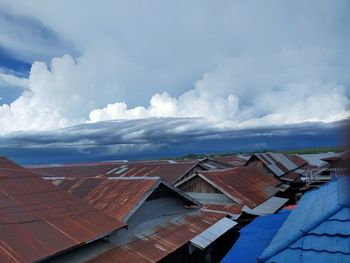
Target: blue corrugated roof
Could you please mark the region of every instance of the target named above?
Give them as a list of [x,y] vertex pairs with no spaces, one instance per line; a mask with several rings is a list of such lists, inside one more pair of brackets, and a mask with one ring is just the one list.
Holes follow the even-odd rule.
[[259,258],[263,262],[318,262],[350,262],[350,177],[344,176],[335,181],[322,186],[317,190],[312,191],[304,195],[297,207],[290,215],[271,242]]
[[234,262],[245,263],[256,263],[258,257],[267,246],[273,237],[291,212],[282,210],[280,213],[267,216],[262,216],[257,218],[244,228],[240,232],[240,236],[238,240],[229,252],[221,262],[222,263],[230,263]]

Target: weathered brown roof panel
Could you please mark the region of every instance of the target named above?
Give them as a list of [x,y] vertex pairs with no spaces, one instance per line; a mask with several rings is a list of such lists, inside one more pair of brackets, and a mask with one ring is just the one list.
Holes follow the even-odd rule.
[[115,164],[103,163],[99,163],[101,164],[96,164],[92,165],[88,164],[75,165],[57,166],[40,167],[30,168],[34,172],[43,176],[47,176],[70,177],[94,177],[103,176],[109,171],[115,167],[119,166]]
[[244,166],[244,165],[246,162],[246,160],[235,155],[231,155],[229,156],[217,156],[213,158],[214,160],[228,164],[234,167]]
[[205,212],[201,211],[190,215],[187,215],[176,221],[167,222],[154,228],[151,234],[144,236],[140,235],[134,236],[125,244],[114,248],[100,255],[89,262],[89,263],[106,262],[139,262],[137,261],[132,261],[142,259],[140,262],[157,262],[184,245],[196,236],[226,216],[224,214]]
[[240,215],[242,212],[242,208],[245,206],[241,204],[205,204],[204,207],[204,209],[222,212],[230,214],[235,214]]
[[144,178],[132,179],[124,178],[120,179],[112,178],[82,178],[78,179],[65,179],[58,183],[59,187],[80,198],[94,206],[94,207],[102,210],[112,217],[121,221],[126,222],[130,214],[141,201],[148,196],[151,192],[159,183],[159,179]]
[[121,222],[110,217],[106,214],[89,205],[78,198],[73,196],[21,167],[14,169],[10,169],[5,164],[5,168],[0,167],[0,262],[30,262],[44,259],[87,242],[106,235],[124,226]]
[[0,156],[0,167],[4,169],[24,169],[23,167],[17,164],[9,159],[5,157]]
[[68,177],[82,178],[83,177],[116,177],[114,176],[123,177],[136,177],[142,176],[157,177],[161,177],[163,181],[169,184],[173,184],[184,176],[197,166],[199,162],[184,162],[172,163],[159,161],[161,162],[147,162],[117,163],[79,164],[59,166],[35,167],[29,168],[34,172],[43,176]]
[[260,204],[265,201],[278,191],[278,190],[274,188],[282,183],[276,178],[270,176],[263,171],[257,168],[253,167],[238,167],[236,168],[218,171],[205,172],[201,172],[201,175],[208,179],[212,183],[216,186],[231,196],[235,197],[241,201],[241,203],[246,205],[252,208]]
[[290,159],[299,167],[306,165],[308,162],[306,160],[299,156],[295,154],[290,154],[292,155],[288,155],[289,160]]

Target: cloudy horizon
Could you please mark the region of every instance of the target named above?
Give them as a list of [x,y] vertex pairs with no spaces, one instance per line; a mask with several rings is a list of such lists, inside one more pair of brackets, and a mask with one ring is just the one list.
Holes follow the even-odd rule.
[[[312,124],[316,127],[324,127],[347,119],[350,115],[350,75],[348,71],[350,64],[350,19],[347,14],[350,4],[346,1],[299,1],[287,2],[271,1],[265,2],[225,1],[219,2],[201,1],[178,1],[174,2],[154,1],[123,2],[119,1],[41,1],[3,0],[0,5],[0,140],[4,142],[17,136],[18,132],[32,135],[53,134],[85,127],[89,130],[104,126],[106,122],[115,124],[115,129],[133,124],[133,136],[140,136],[147,130],[152,131],[155,119],[160,130],[166,131],[175,118],[183,120],[187,125],[170,126],[184,134],[192,135],[191,125],[195,126],[200,122],[202,132],[222,134],[223,130],[234,133],[240,130],[278,129]],[[82,137],[70,142],[72,148],[82,141]],[[157,145],[157,138],[148,139],[146,144]],[[128,150],[141,152],[136,146]],[[143,130],[136,131],[139,124]]]

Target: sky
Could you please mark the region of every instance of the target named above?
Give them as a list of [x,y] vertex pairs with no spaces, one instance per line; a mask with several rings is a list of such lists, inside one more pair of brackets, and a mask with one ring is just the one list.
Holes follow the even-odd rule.
[[[0,5],[0,153],[23,159],[24,153],[35,152],[33,162],[53,161],[64,158],[96,158],[169,155],[189,152],[246,150],[272,148],[292,148],[299,143],[306,147],[335,144],[337,139],[329,137],[329,129],[337,130],[340,122],[349,117],[350,95],[350,18],[348,14],[350,4],[347,0],[271,1],[135,1],[1,0]],[[316,141],[294,138],[296,129],[307,137],[311,132]],[[226,140],[237,134],[252,140],[241,143]],[[272,134],[284,139],[277,144],[266,138],[266,134]],[[201,142],[189,148],[187,137]],[[176,144],[166,135],[173,128],[172,136],[176,137]],[[56,145],[57,149],[49,154],[50,159],[41,159]],[[97,140],[88,136],[97,133],[104,138]],[[128,126],[130,134],[119,135]],[[71,149],[69,156],[61,149]]]

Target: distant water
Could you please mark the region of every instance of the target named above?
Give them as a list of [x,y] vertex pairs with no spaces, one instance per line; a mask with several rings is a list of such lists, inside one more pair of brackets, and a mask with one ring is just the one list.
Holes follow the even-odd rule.
[[330,152],[328,153],[310,154],[299,154],[299,156],[300,156],[310,163],[310,164],[319,166],[325,164],[325,162],[321,160],[321,159],[329,157],[339,156],[341,154],[339,153]]

